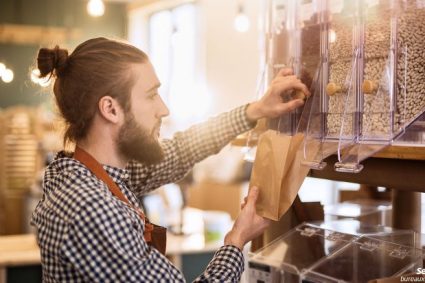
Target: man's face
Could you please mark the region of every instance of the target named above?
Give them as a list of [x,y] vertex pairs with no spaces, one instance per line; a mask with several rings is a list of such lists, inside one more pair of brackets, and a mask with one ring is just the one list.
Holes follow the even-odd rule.
[[131,70],[136,77],[136,81],[131,92],[131,105],[130,112],[125,113],[125,120],[119,131],[117,143],[119,151],[128,159],[133,159],[148,165],[160,162],[163,158],[163,152],[159,140],[158,141],[162,119],[170,113],[158,93],[158,89],[160,84],[158,79],[151,64],[148,61],[147,63],[134,65]]

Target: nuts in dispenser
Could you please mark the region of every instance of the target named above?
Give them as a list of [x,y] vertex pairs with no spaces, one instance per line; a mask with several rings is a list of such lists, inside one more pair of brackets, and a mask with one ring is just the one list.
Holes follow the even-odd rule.
[[424,53],[425,31],[425,7],[420,7],[418,1],[408,0],[398,20],[398,32],[397,43],[399,51],[399,55],[397,65],[397,87],[398,91],[397,104],[397,111],[400,115],[400,125],[408,122],[424,111],[425,105],[425,58]]

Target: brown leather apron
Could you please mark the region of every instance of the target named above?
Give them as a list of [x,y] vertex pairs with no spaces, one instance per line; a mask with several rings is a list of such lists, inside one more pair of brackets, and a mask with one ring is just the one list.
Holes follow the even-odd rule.
[[107,173],[99,162],[93,158],[90,154],[85,151],[77,146],[73,157],[85,165],[96,177],[104,182],[108,187],[111,193],[116,197],[122,201],[135,210],[141,219],[145,224],[144,237],[145,241],[152,247],[156,249],[165,256],[166,244],[166,228],[153,224],[149,220],[145,215],[142,210],[132,205],[116,184]]

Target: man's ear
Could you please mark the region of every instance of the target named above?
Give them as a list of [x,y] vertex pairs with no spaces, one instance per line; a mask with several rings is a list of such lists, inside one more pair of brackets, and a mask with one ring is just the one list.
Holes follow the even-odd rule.
[[118,123],[123,114],[121,113],[123,112],[117,100],[113,98],[110,96],[104,96],[102,97],[101,97],[98,103],[98,107],[101,118],[102,117],[108,121],[112,123]]

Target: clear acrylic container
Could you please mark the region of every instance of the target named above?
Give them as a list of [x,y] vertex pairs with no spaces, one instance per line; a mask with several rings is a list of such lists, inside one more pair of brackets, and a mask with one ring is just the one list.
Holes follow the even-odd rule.
[[415,272],[417,268],[422,266],[422,251],[418,249],[376,239],[367,237],[363,237],[358,239],[314,265],[308,271],[303,274],[303,280],[310,282],[354,282],[358,283],[380,278],[398,276],[407,273]]
[[417,233],[412,230],[407,230],[395,229],[391,227],[380,225],[375,225],[362,222],[358,220],[351,219],[345,218],[346,219],[326,221],[321,223],[313,223],[313,224],[325,229],[333,230],[334,231],[353,235],[358,237],[365,236],[401,245],[405,246],[414,247],[420,248],[425,241],[422,241],[421,235]]
[[[298,127],[297,132],[305,135],[304,143],[301,149],[304,157],[303,164],[315,169],[323,169],[326,165],[322,160],[331,155],[337,153],[339,161],[334,165],[336,171],[358,173],[363,169],[361,162],[389,145],[425,146],[425,55],[425,47],[423,43],[425,39],[425,3],[417,0],[318,0],[312,1],[317,9],[317,24],[320,28],[320,51],[320,60],[313,80],[312,89],[313,96],[306,102]],[[305,38],[301,37],[301,45],[305,42]]]
[[[409,0],[380,0],[378,1],[361,1],[361,12],[358,17],[359,27],[357,36],[360,43],[361,60],[359,60],[358,70],[359,91],[357,95],[357,100],[360,106],[358,124],[360,130],[357,135],[353,146],[345,150],[339,149],[339,162],[335,164],[335,170],[345,172],[358,172],[364,167],[359,163],[378,152],[387,146],[406,139],[405,135],[411,126],[423,133],[425,132],[425,127],[419,123],[414,123],[425,112],[425,83],[425,72],[423,67],[425,63],[424,51],[425,32],[422,30],[425,23],[425,6],[421,1]],[[425,145],[421,136],[413,137],[409,134],[412,145]],[[342,135],[340,141],[345,140]]]
[[[290,68],[308,87],[312,86],[317,69],[321,60],[320,51],[320,30],[317,1],[277,0],[268,0],[266,16],[268,18],[267,45],[267,66],[265,70],[265,81],[268,86],[282,68]],[[293,136],[296,132],[298,124],[303,108],[301,107],[278,118],[269,120],[269,128],[278,130],[279,132]],[[283,101],[289,101],[296,98],[304,98],[303,92],[297,91],[289,91],[282,94]]]
[[421,249],[416,249],[419,239],[413,231],[407,230],[395,230],[389,227],[362,224],[356,220],[341,220],[328,222],[307,224],[301,224],[256,252],[249,255],[248,274],[249,282],[255,283],[262,282],[366,282],[373,279],[395,276],[411,272],[422,266],[423,253]]
[[357,41],[353,40],[356,30],[356,18],[358,7],[355,1],[330,0],[326,1],[318,1],[317,4],[320,8],[319,21],[321,32],[320,43],[321,56],[317,74],[317,80],[313,91],[313,95],[306,104],[297,131],[305,135],[305,140],[303,150],[304,159],[303,164],[315,169],[322,169],[327,165],[322,161],[327,157],[338,152],[338,149],[353,144],[358,129],[355,125],[357,109],[356,94],[357,89],[356,74],[360,55]]
[[303,271],[322,259],[337,251],[351,242],[356,238],[355,236],[324,229],[314,225],[306,224],[302,224],[280,237],[262,249],[250,255],[248,275],[249,282],[301,282],[301,275]]

